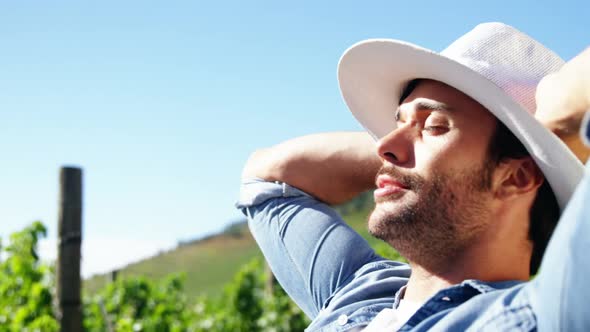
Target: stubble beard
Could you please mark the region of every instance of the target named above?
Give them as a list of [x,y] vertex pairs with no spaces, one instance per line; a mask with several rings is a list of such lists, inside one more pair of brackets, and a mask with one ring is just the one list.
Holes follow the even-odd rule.
[[388,243],[410,262],[420,265],[432,271],[441,269],[463,252],[476,241],[489,224],[487,216],[486,199],[489,194],[491,170],[485,163],[481,168],[460,172],[452,172],[437,175],[432,179],[427,181],[419,176],[404,174],[393,168],[383,167],[378,174],[387,174],[397,179],[409,189],[400,197],[383,198],[376,201],[376,206],[369,218],[369,232],[374,236]]

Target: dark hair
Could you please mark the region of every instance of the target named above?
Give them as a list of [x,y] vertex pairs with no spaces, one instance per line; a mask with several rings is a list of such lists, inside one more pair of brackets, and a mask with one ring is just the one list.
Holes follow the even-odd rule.
[[[536,274],[537,272],[547,245],[560,217],[560,210],[557,201],[548,181],[544,180],[542,184],[539,188],[529,214],[530,218],[528,237],[533,244],[533,248],[530,266],[530,275]],[[490,141],[488,153],[489,162],[495,165],[505,159],[517,159],[530,157],[530,153],[526,149],[520,141],[501,121],[497,120],[497,124],[496,129]]]
[[[548,182],[545,179],[539,188],[529,214],[530,220],[528,234],[528,239],[532,242],[533,248],[530,266],[530,275],[536,274],[540,265],[546,247],[560,217],[560,210],[554,194]],[[530,157],[530,154],[517,137],[500,121],[496,119],[496,129],[490,140],[488,148],[488,162],[491,169],[504,159],[517,159]],[[422,79],[414,79],[406,84],[399,101],[400,105],[411,93]]]

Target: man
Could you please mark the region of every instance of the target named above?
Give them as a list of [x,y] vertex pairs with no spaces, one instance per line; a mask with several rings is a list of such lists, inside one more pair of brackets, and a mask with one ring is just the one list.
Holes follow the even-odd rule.
[[[534,40],[511,27],[496,23],[479,25],[439,54],[407,43],[390,40],[369,40],[355,45],[345,52],[339,64],[340,87],[350,110],[377,141],[377,154],[370,137],[362,133],[333,133],[302,137],[254,154],[244,169],[244,179],[239,206],[249,218],[249,225],[280,283],[312,320],[309,331],[396,330],[536,329],[537,321],[533,308],[536,293],[527,281],[531,273],[535,273],[555,223],[583,174],[583,167],[562,143],[533,118],[535,87],[542,77],[561,68],[563,61]],[[324,203],[337,204],[375,186],[375,209],[367,222],[370,232],[396,249],[409,260],[411,267],[378,257],[361,237],[344,224],[338,215]]]

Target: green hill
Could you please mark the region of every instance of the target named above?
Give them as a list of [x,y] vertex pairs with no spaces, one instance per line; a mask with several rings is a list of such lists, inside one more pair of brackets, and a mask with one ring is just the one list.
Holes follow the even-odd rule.
[[[243,264],[258,256],[262,256],[244,221],[229,226],[224,232],[198,240],[187,242],[182,242],[174,249],[146,259],[130,264],[118,272],[118,277],[142,275],[156,280],[172,273],[186,273],[186,293],[191,298],[200,295],[216,296],[220,294],[224,285],[230,281]],[[397,257],[396,253],[382,242],[369,236],[366,230],[366,218],[373,205],[370,193],[364,193],[348,203],[336,208],[346,221],[350,225],[366,238],[379,253],[391,257]],[[110,281],[110,274],[104,274],[91,277],[84,281],[84,290],[91,295]]]

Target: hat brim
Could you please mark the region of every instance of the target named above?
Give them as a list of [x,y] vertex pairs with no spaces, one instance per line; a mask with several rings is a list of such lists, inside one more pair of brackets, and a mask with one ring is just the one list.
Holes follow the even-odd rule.
[[395,114],[402,91],[409,81],[419,78],[436,80],[458,89],[484,106],[509,128],[528,150],[542,171],[553,190],[561,210],[565,207],[576,186],[584,172],[584,167],[563,142],[543,126],[529,113],[494,83],[461,63],[430,50],[406,42],[388,39],[372,39],[357,43],[348,49],[341,58],[338,67],[338,80],[344,100],[355,117],[376,140],[382,137],[396,128]]

